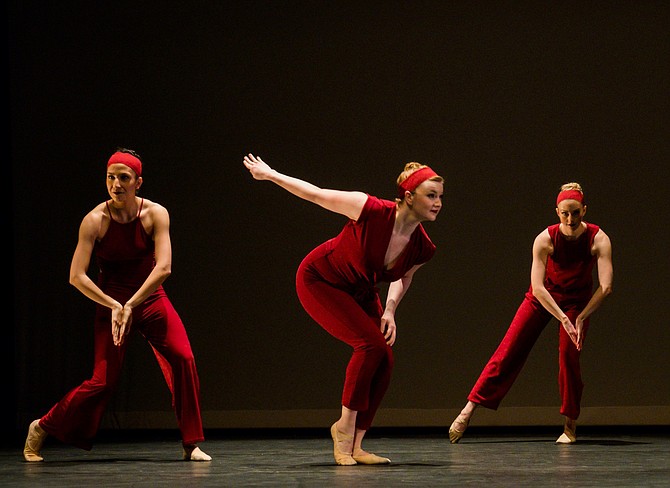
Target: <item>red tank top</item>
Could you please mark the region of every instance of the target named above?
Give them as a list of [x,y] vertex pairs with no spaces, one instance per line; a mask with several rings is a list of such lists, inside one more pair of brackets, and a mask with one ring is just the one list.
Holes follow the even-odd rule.
[[115,221],[107,204],[107,210],[110,216],[110,224],[106,233],[96,244],[94,250],[99,268],[98,286],[108,294],[123,303],[142,285],[155,265],[154,250],[154,243],[143,227],[140,217],[143,205],[142,198],[136,218],[126,224]]
[[[545,287],[555,298],[560,300],[570,298],[588,299],[593,293],[593,278],[592,273],[596,258],[591,252],[595,236],[599,230],[599,226],[587,223],[587,229],[575,240],[567,239],[559,230],[561,224],[555,224],[547,228],[554,248],[552,255],[548,255],[545,280]],[[532,295],[532,287],[528,290]]]
[[366,203],[357,221],[350,220],[343,228],[339,235],[322,244],[329,248],[328,260],[333,272],[333,281],[356,286],[372,286],[380,282],[391,282],[399,279],[415,265],[425,263],[433,257],[436,248],[421,224],[417,226],[404,250],[390,269],[385,268],[384,259],[394,226],[397,203],[368,195]]

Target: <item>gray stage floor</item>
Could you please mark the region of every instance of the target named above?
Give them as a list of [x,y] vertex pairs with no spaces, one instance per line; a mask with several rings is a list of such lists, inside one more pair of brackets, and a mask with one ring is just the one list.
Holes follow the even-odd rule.
[[393,431],[370,433],[366,446],[367,450],[392,458],[392,465],[337,467],[332,459],[332,446],[327,427],[322,432],[294,433],[287,431],[272,434],[210,433],[201,447],[214,458],[209,464],[180,461],[180,444],[176,434],[126,433],[102,435],[91,452],[79,450],[49,439],[43,451],[45,462],[28,464],[21,458],[22,441],[5,444],[0,451],[0,484],[3,488],[35,486],[44,487],[225,487],[327,487],[464,486],[563,487],[670,487],[670,432],[666,429],[612,429],[608,431],[581,432],[575,445],[556,445],[554,441],[560,432],[548,431],[477,430],[472,427],[458,445],[450,445],[446,431],[427,433]]

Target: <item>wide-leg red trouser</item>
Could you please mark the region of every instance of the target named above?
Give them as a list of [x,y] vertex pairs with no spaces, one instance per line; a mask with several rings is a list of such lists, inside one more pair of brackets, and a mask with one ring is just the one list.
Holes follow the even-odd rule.
[[[394,363],[392,349],[386,342],[380,328],[380,314],[368,311],[350,294],[324,281],[309,265],[309,260],[305,260],[299,267],[296,280],[298,297],[307,313],[332,336],[344,342],[354,349],[347,367],[342,396],[342,405],[357,412],[356,428],[364,430],[369,430],[375,415],[388,388]],[[377,308],[375,303],[371,303],[369,309]],[[374,298],[378,301],[376,293]]]
[[[484,368],[468,397],[470,401],[491,409],[497,409],[519,374],[540,334],[553,317],[537,300],[526,297],[518,309],[502,341]],[[558,384],[562,403],[560,413],[572,419],[578,419],[580,412],[580,406],[583,388],[580,365],[580,353],[563,327],[559,323],[559,365]],[[558,303],[574,325],[578,315],[585,305],[585,301],[577,303]],[[585,329],[588,328],[588,319],[585,323]]]
[[[194,444],[204,439],[199,401],[199,383],[194,356],[182,321],[166,295],[161,291],[153,295],[133,311],[131,334],[137,331],[145,337],[152,347],[172,395],[172,402],[184,445]],[[122,365],[130,335],[120,347],[113,344],[111,329],[111,310],[97,305],[94,328],[94,365],[92,377],[70,391],[40,419],[40,426],[49,434],[66,443],[88,450],[92,448],[93,440],[99,428],[106,407],[120,379]]]

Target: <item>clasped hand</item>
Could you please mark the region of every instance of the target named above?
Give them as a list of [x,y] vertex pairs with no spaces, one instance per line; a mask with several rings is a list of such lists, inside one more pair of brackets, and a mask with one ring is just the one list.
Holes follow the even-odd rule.
[[572,323],[570,319],[566,316],[562,321],[562,325],[565,330],[569,336],[571,340],[576,346],[577,350],[581,351],[583,343],[584,337],[584,324],[582,319],[578,317],[576,321],[576,326]]
[[119,306],[112,309],[112,335],[114,346],[121,346],[125,338],[130,331],[130,327],[132,322],[132,308],[127,305],[123,307]]

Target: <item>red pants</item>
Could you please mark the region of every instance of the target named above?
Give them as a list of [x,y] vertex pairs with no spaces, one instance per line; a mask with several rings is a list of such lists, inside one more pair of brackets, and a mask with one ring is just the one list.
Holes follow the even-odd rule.
[[369,430],[377,410],[389,386],[394,359],[392,351],[380,330],[381,320],[381,306],[378,295],[371,290],[364,300],[359,299],[325,281],[316,269],[326,264],[320,255],[321,251],[318,247],[301,264],[297,273],[297,294],[304,308],[310,316],[330,334],[353,348],[353,353],[347,367],[342,397],[342,405],[357,412],[356,427],[363,430]]
[[[486,365],[468,397],[470,401],[491,409],[497,409],[502,400],[512,386],[525,363],[533,346],[546,326],[553,317],[537,300],[526,297],[518,309],[514,318],[502,341]],[[570,339],[563,327],[559,323],[559,372],[558,379],[559,391],[562,401],[560,414],[576,420],[580,413],[580,405],[583,388],[580,366],[580,353]],[[559,305],[574,324],[578,315],[585,305],[584,300],[573,304],[559,303]],[[588,321],[585,321],[585,330],[588,326]]]
[[[148,341],[153,349],[172,395],[173,404],[184,445],[190,445],[204,440],[199,402],[199,382],[194,358],[184,326],[178,314],[163,291],[159,290],[133,311],[132,331],[139,331]],[[92,377],[70,391],[40,419],[40,426],[49,434],[64,442],[87,450],[91,449],[93,439],[97,432],[106,407],[118,383],[129,336],[120,347],[113,344],[111,326],[111,310],[98,305],[96,309],[94,340],[94,367]]]

